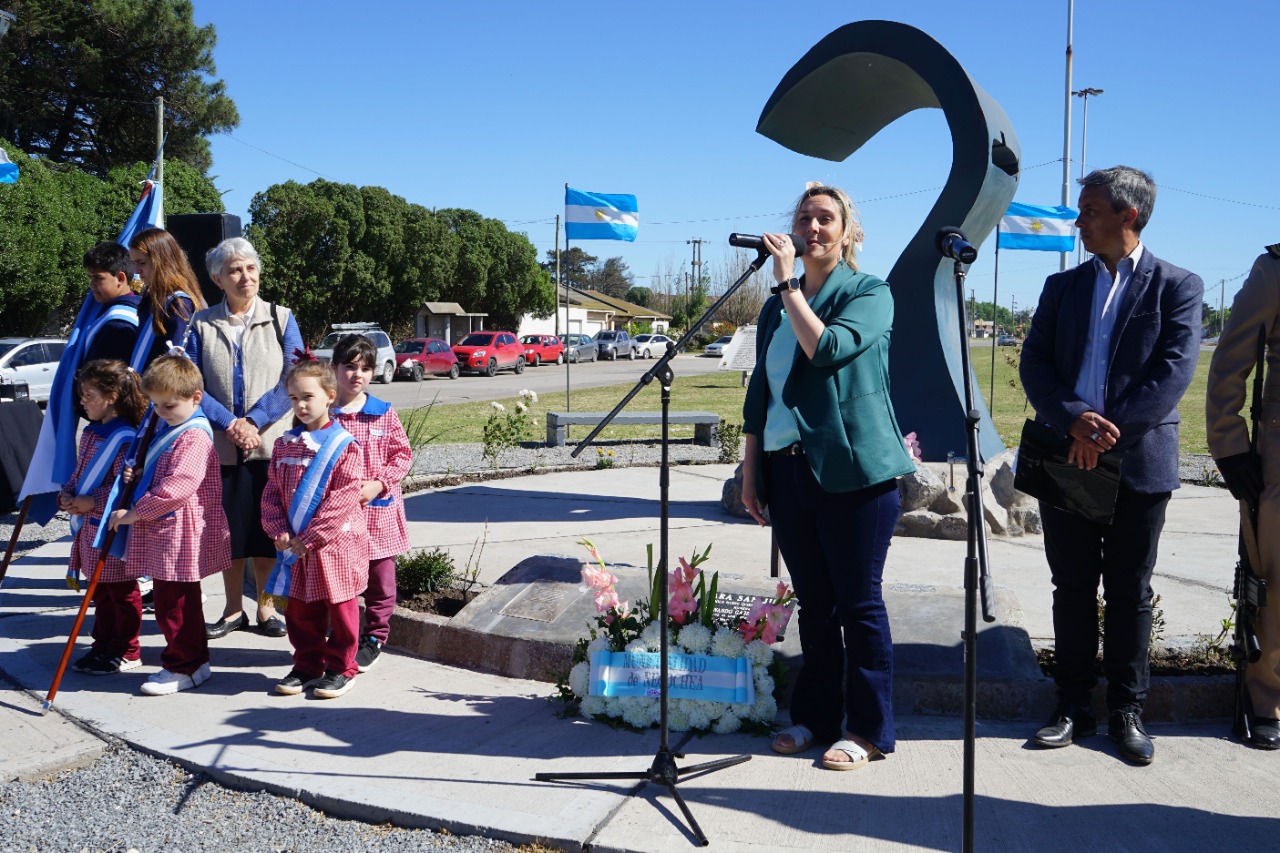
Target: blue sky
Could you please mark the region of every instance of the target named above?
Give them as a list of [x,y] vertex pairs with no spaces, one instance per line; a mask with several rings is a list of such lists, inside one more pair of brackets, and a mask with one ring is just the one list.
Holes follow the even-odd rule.
[[[784,229],[789,206],[809,179],[841,185],[859,202],[866,236],[862,268],[885,276],[935,199],[950,167],[950,140],[939,110],[918,111],[900,119],[840,164],[796,154],[754,132],[761,108],[785,72],[827,33],[854,20],[881,19],[908,23],[937,38],[1006,110],[1021,141],[1023,170],[1017,201],[1056,205],[1061,198],[1067,0],[775,3],[668,2],[373,2],[196,0],[195,20],[217,26],[216,66],[242,116],[238,130],[213,138],[214,177],[229,210],[245,218],[253,194],[275,183],[317,178],[382,187],[426,207],[468,207],[526,233],[542,254],[554,246],[554,217],[563,210],[563,187],[637,194],[642,225],[637,243],[592,241],[582,247],[599,257],[622,256],[642,286],[689,270],[689,239],[704,239],[703,257],[712,273],[745,266],[725,248],[728,233]],[[1275,29],[1280,8],[1269,0],[1221,3],[1211,7],[1185,0],[1076,0],[1073,86],[1105,89],[1088,103],[1088,165],[1124,163],[1151,171],[1161,189],[1144,241],[1156,254],[1201,274],[1214,306],[1224,278],[1227,303],[1263,245],[1280,241],[1280,165],[1277,161]],[[998,301],[1023,307],[1037,298],[1045,276],[1059,268],[1056,253],[1002,252]],[[986,243],[968,278],[979,299],[991,299],[993,241]],[[1073,99],[1072,178],[1080,174],[1081,100]]]

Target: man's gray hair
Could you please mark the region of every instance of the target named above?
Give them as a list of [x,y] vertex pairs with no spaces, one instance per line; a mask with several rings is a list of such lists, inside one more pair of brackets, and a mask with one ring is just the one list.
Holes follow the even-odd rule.
[[226,238],[207,253],[205,259],[206,267],[211,277],[220,277],[227,264],[236,259],[250,260],[261,269],[260,257],[250,242],[240,237]]
[[1077,181],[1083,187],[1102,187],[1106,192],[1113,211],[1118,213],[1131,208],[1136,209],[1137,215],[1133,228],[1135,234],[1140,234],[1150,218],[1154,205],[1156,194],[1156,185],[1150,175],[1140,170],[1125,166],[1117,166],[1112,168],[1095,170]]

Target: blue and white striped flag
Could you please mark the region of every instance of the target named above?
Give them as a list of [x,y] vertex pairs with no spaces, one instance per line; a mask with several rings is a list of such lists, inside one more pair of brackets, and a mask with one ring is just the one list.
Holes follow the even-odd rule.
[[17,165],[13,163],[4,149],[0,147],[0,183],[16,183],[19,176],[19,169]]
[[[69,481],[76,463],[76,436],[78,421],[73,402],[74,379],[88,348],[90,330],[101,316],[103,308],[89,293],[85,297],[54,376],[49,399],[35,449],[18,499],[33,498],[28,517],[39,524],[46,525],[57,512],[56,494],[64,483]],[[163,219],[160,184],[154,182],[154,173],[145,181],[141,198],[117,240],[126,247],[134,234],[149,227],[163,227]]]
[[635,241],[638,233],[639,218],[637,201],[635,195],[590,193],[565,187],[565,212],[566,238],[572,240],[618,240]]
[[1078,211],[1062,206],[1047,207],[1023,204],[1015,202],[1010,204],[1006,214],[1001,221],[997,247],[1005,249],[1039,250],[1057,252],[1070,252],[1075,250],[1074,222]]

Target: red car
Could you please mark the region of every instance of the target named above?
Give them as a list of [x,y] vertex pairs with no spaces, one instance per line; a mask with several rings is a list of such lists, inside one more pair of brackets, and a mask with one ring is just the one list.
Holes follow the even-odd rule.
[[564,345],[555,335],[545,335],[533,334],[524,336],[521,340],[524,350],[526,364],[536,367],[545,362],[559,365],[565,360]]
[[401,342],[395,346],[396,369],[395,373],[398,378],[405,378],[421,382],[426,375],[446,375],[451,379],[456,379],[460,372],[457,359],[450,347],[443,340],[428,338],[419,338]]
[[479,331],[468,334],[451,348],[462,370],[483,373],[488,376],[493,376],[500,370],[511,369],[519,375],[525,368],[524,346],[518,342],[514,333],[502,331]]

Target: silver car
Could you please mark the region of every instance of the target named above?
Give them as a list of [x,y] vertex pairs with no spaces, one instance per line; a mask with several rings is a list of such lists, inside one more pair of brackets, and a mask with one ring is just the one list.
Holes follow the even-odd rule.
[[664,355],[669,345],[675,342],[665,334],[651,334],[647,333],[635,336],[634,346],[641,358],[648,359]]
[[48,337],[44,338],[31,338],[9,337],[0,339],[0,383],[24,382],[28,384],[30,399],[44,403],[49,399],[52,383],[59,361],[67,343],[64,339]]
[[331,333],[325,337],[315,349],[312,354],[321,361],[331,361],[333,349],[342,338],[349,334],[359,334],[370,340],[376,348],[378,363],[373,371],[375,380],[384,384],[389,384],[393,381],[396,370],[396,353],[390,338],[376,323],[338,323],[330,325]]
[[575,363],[584,360],[595,362],[599,354],[595,340],[589,336],[581,334],[561,334],[560,339],[565,343],[568,362]]
[[595,342],[600,355],[611,360],[615,360],[619,357],[624,355],[631,360],[635,359],[637,354],[631,339],[625,330],[601,330],[595,334]]

